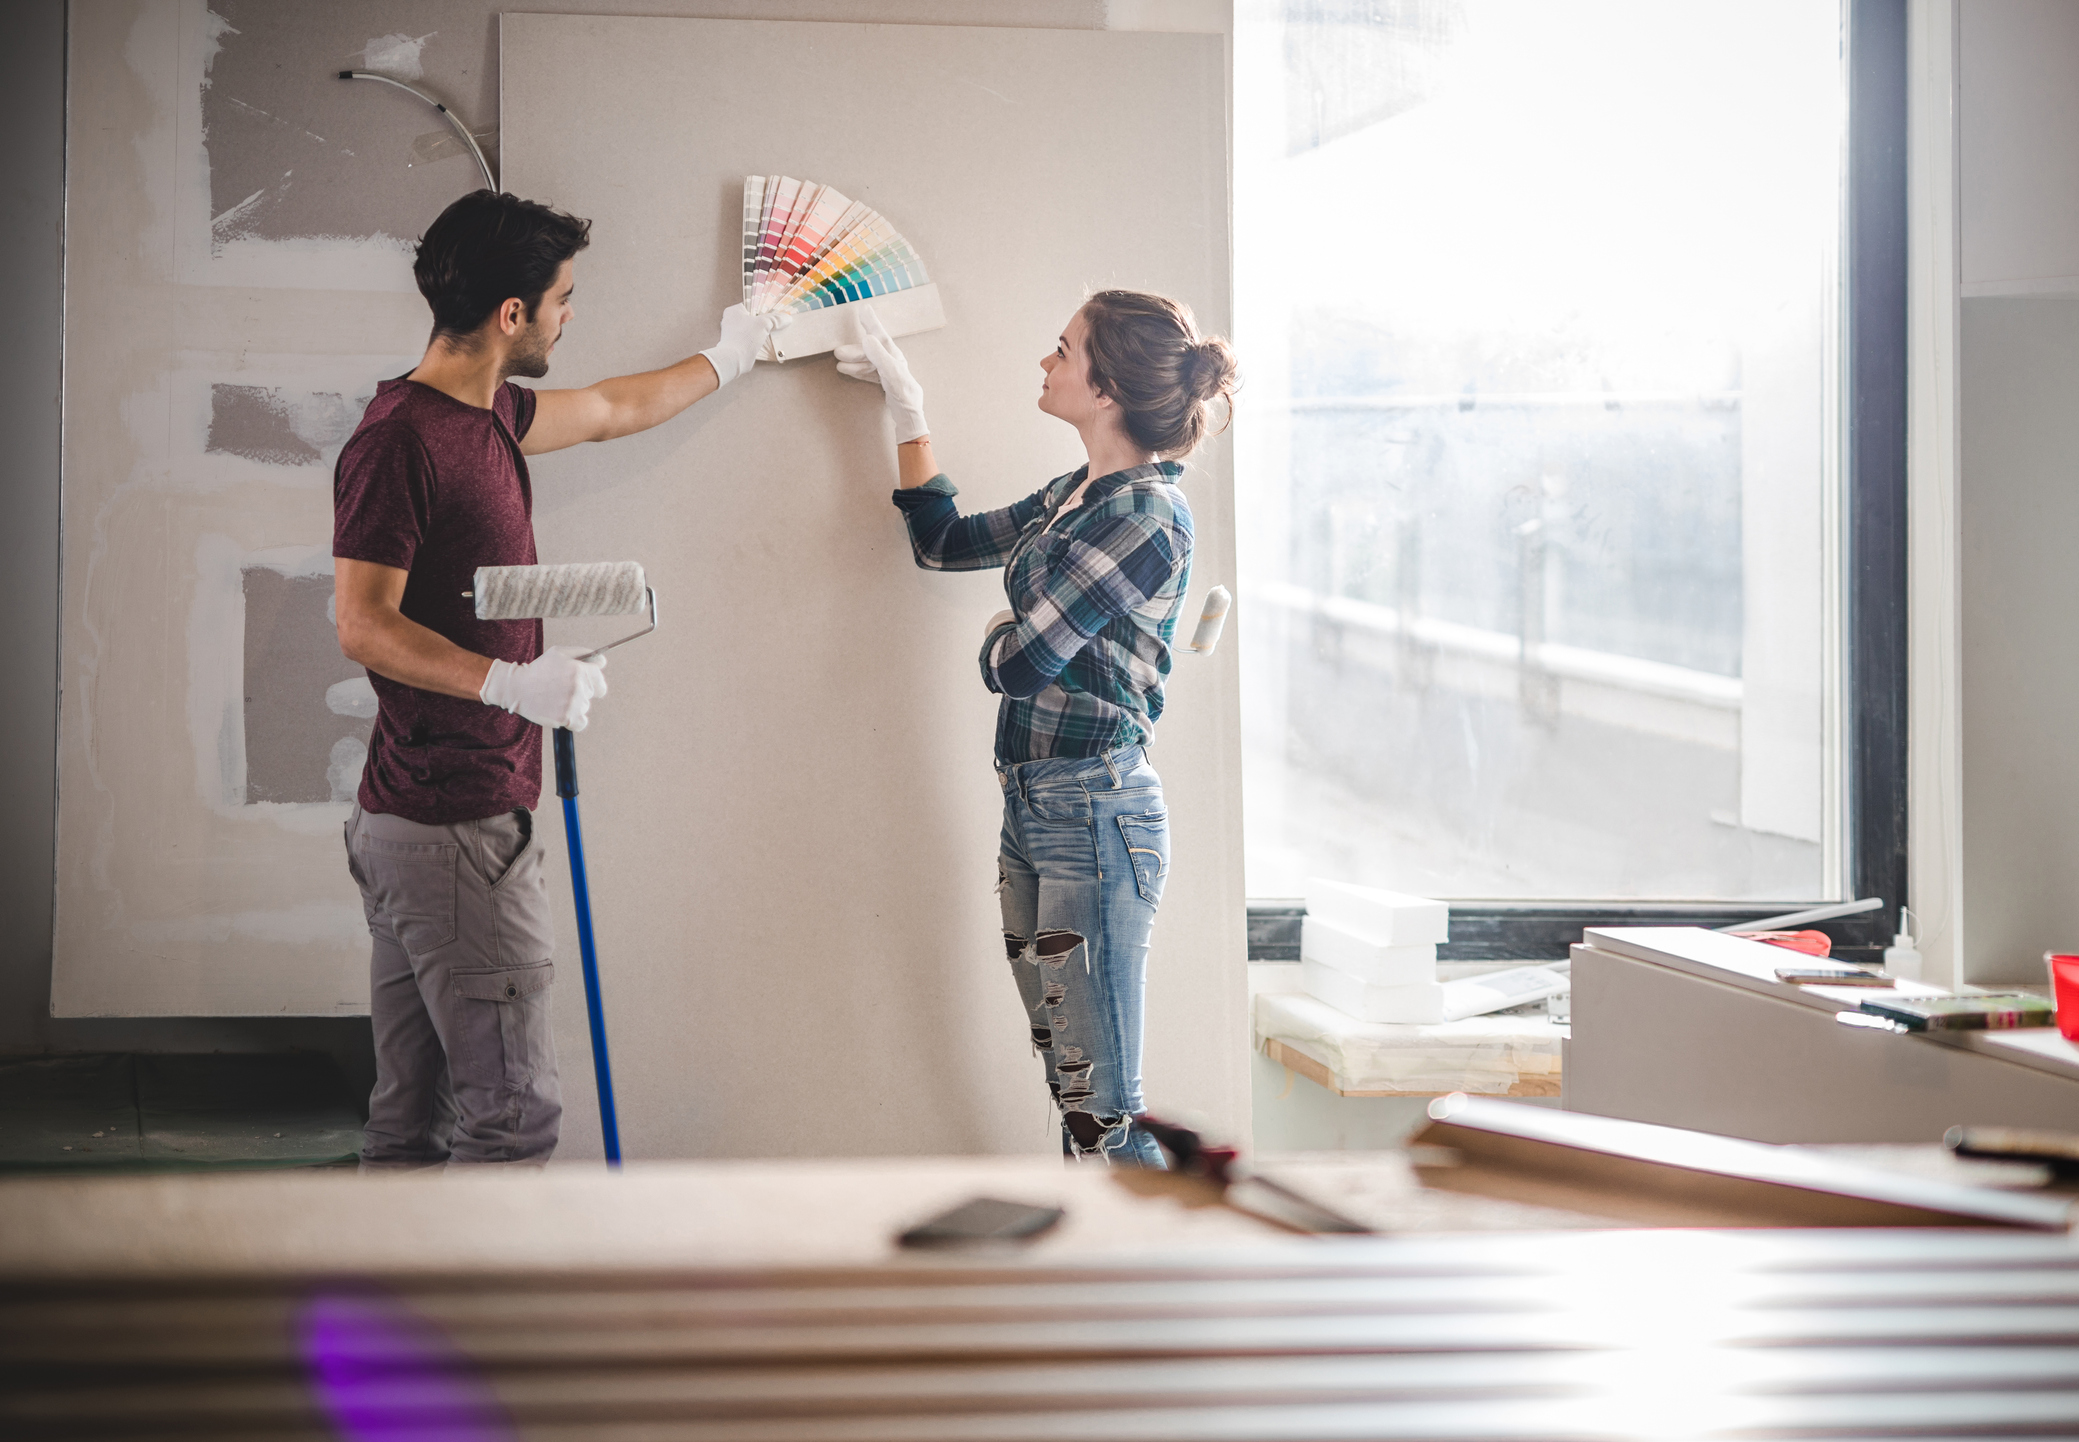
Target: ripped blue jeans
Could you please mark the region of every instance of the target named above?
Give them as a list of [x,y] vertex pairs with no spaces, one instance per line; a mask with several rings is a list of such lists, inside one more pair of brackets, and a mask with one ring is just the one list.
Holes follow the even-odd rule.
[[1144,1109],[1140,1071],[1146,965],[1150,936],[1169,868],[1169,829],[1161,782],[1142,746],[1134,745],[1092,758],[1057,758],[997,766],[1005,801],[999,888],[1007,955],[1030,1021],[1031,1036],[1063,1120],[1064,1154],[1160,1168],[1164,1158],[1152,1137],[1132,1121]]

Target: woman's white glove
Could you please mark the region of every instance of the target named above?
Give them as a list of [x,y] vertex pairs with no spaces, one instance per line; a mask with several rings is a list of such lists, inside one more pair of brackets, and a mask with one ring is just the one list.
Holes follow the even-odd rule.
[[1014,611],[1010,609],[1003,609],[993,615],[985,625],[985,640],[992,635],[1001,627],[1017,624],[1017,617]]
[[719,389],[754,366],[770,334],[792,321],[787,312],[770,312],[753,315],[740,303],[725,309],[720,319],[721,337],[716,345],[699,353],[709,359],[717,375]]
[[869,305],[858,306],[858,343],[839,344],[833,351],[839,372],[854,379],[880,382],[887,410],[894,426],[898,445],[928,435],[929,428],[924,418],[922,388],[912,375],[903,355]]
[[541,726],[582,731],[587,724],[590,702],[608,693],[603,671],[607,656],[589,653],[581,647],[558,646],[525,665],[494,659],[479,696],[485,704],[501,707]]

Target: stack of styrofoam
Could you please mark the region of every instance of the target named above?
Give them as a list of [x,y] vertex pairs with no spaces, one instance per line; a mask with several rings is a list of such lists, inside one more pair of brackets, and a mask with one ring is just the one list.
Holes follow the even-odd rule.
[[1313,878],[1308,885],[1301,940],[1302,986],[1308,995],[1358,1020],[1381,1023],[1434,1023],[1443,1020],[1445,993],[1436,976],[1436,945],[1448,939],[1448,906],[1443,902],[1352,884]]

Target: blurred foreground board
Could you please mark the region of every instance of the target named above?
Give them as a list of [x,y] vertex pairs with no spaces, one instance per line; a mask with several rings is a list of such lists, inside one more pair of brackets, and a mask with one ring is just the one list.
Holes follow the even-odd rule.
[[[1130,1196],[1101,1173],[1013,1159],[711,1164],[524,1176],[366,1179],[322,1174],[0,1184],[0,1436],[334,1438],[343,1435],[556,1439],[1167,1439],[1817,1437],[2068,1435],[2079,1429],[2079,1255],[2065,1235],[2011,1230],[1581,1231],[1276,1240],[1228,1212]],[[1058,1237],[996,1255],[940,1259],[900,1254],[885,1229],[985,1187],[1037,1201],[1051,1176],[1069,1213]],[[349,1415],[384,1426],[344,1435],[330,1419]]]

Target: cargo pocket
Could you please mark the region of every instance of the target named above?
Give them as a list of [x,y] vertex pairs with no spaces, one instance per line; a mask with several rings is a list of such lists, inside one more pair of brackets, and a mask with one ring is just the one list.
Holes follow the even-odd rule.
[[1117,820],[1141,897],[1152,906],[1159,905],[1169,869],[1169,841],[1166,811],[1134,816],[1119,816]]
[[456,936],[458,846],[453,843],[404,843],[360,836],[357,861],[375,905],[389,920],[401,946],[413,957],[423,956],[451,942]]
[[532,996],[548,988],[553,982],[553,963],[488,972],[458,973],[451,976],[455,994],[460,998],[497,1002],[513,1002]]
[[464,1002],[454,1028],[459,1049],[469,1058],[475,1083],[494,1088],[504,1098],[531,1090],[541,1078],[554,1076],[553,1045],[545,992],[554,980],[553,963],[493,971],[452,974],[453,991]]

